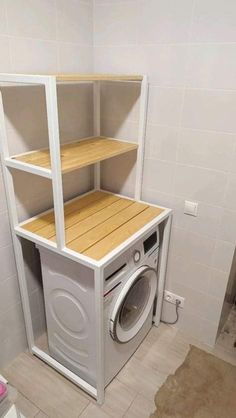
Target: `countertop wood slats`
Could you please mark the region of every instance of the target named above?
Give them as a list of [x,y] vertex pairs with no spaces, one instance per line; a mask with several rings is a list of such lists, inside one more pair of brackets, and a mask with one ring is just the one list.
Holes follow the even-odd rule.
[[[138,144],[99,136],[76,141],[72,143],[65,144],[61,146],[61,164],[62,172],[65,173],[96,163],[115,156],[120,155],[138,148]],[[43,150],[33,151],[28,153],[12,157],[12,159],[43,168],[51,169],[51,166],[49,149],[45,149]]]
[[[164,209],[155,207],[110,193],[101,191],[96,191],[73,200],[65,204],[65,228],[66,246],[75,251],[86,255],[96,260],[100,260],[111,251],[156,217],[162,213]],[[54,212],[52,211],[32,220],[22,225],[21,227],[42,237],[55,242],[55,231]]]

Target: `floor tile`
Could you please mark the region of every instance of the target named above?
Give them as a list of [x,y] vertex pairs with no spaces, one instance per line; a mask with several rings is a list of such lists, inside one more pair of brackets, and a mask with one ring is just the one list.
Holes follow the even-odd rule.
[[140,360],[133,356],[131,359],[121,371],[116,378],[127,386],[141,394],[142,394],[150,400],[152,400],[155,394],[159,387],[163,384],[167,377],[167,375],[160,372],[155,371],[150,368],[143,365]]
[[138,359],[142,362],[142,364],[158,372],[165,374],[169,374],[174,372],[182,363],[189,349],[189,345],[184,338],[179,337],[175,330],[171,330],[163,328],[163,335],[159,334],[156,338],[150,338],[141,345],[134,355]]
[[145,398],[145,397],[141,395],[137,395],[137,396],[127,411],[124,416],[124,418],[149,418],[150,414],[155,410],[155,405],[154,401],[151,401]]
[[111,417],[98,406],[92,403],[90,403],[86,408],[80,416],[79,414],[79,418],[109,418]]
[[29,399],[42,411],[51,418],[77,418],[89,403],[89,401],[70,385],[66,379],[62,380],[59,376],[57,372],[52,369],[30,355],[24,353],[19,356],[5,369],[4,374],[11,384],[17,388],[25,397]]
[[17,400],[16,400],[15,404],[19,410],[26,418],[30,418],[35,417],[35,416],[39,411],[39,409],[31,402],[20,393],[18,392]]
[[35,417],[36,418],[49,418],[48,415],[45,414],[41,411],[39,411]]
[[133,388],[128,387],[121,382],[117,379],[114,379],[108,386],[106,390],[105,397],[105,402],[101,409],[105,412],[111,416],[115,418],[123,417],[124,414],[130,406],[135,397],[136,397],[137,393]]

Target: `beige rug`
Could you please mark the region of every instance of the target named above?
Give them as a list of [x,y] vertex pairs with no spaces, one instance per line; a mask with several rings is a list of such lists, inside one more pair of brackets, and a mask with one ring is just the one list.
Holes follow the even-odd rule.
[[157,409],[149,418],[236,418],[236,367],[222,360],[195,347],[191,346],[190,350],[184,362],[176,371],[174,375],[170,375],[155,396],[155,401]]

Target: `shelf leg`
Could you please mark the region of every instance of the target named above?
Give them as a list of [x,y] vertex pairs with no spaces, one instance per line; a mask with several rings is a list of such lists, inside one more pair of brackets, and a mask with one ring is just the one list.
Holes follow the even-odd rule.
[[170,214],[166,220],[164,222],[164,228],[161,246],[161,249],[159,259],[159,266],[158,277],[159,275],[157,294],[157,299],[158,301],[155,314],[154,317],[154,326],[158,326],[160,322],[163,300],[165,284],[168,257],[169,247],[170,236],[172,220],[172,214]]
[[52,175],[52,182],[53,196],[54,208],[55,220],[56,234],[57,246],[61,251],[65,246],[65,231],[64,208],[63,193],[62,178],[61,169],[60,146],[59,130],[57,97],[56,82],[54,77],[49,77],[45,84],[46,104],[48,125],[49,145],[51,165]]
[[104,291],[103,280],[103,268],[96,268],[94,271],[95,306],[96,324],[96,358],[97,368],[96,372],[97,388],[97,400],[98,404],[102,404],[104,402],[105,394],[105,377],[104,354],[104,311],[103,313],[104,307],[104,299],[103,295]]
[[143,171],[144,157],[145,145],[146,123],[147,116],[148,94],[148,81],[147,76],[144,75],[141,85],[140,106],[139,132],[138,135],[138,148],[137,155],[136,170],[135,193],[135,200],[140,200],[141,198],[142,189]]
[[[94,127],[94,136],[100,136],[101,125],[100,116],[100,105],[101,107],[100,100],[100,82],[96,80],[93,84],[93,107]],[[94,165],[94,188],[99,190],[101,185],[100,184],[100,164],[99,162]]]

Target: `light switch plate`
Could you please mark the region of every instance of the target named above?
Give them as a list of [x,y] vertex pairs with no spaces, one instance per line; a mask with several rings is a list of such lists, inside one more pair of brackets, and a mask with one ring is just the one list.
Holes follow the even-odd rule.
[[197,202],[189,201],[186,200],[185,202],[184,209],[184,213],[188,215],[194,216],[196,217],[198,213],[198,204]]

